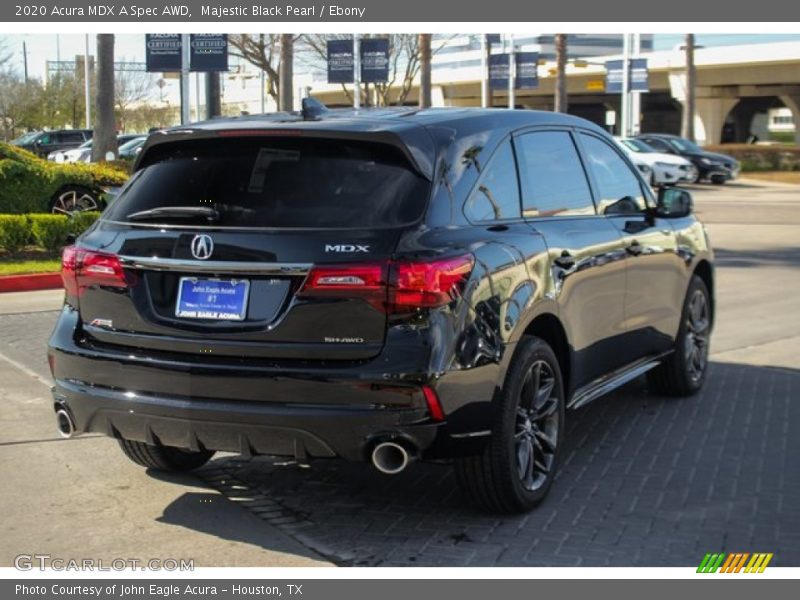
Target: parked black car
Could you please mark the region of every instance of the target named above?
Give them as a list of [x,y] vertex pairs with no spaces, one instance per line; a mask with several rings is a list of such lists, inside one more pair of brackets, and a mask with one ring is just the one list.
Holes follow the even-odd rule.
[[665,152],[681,156],[692,162],[697,168],[697,175],[696,182],[707,181],[716,184],[723,184],[727,181],[735,179],[739,173],[740,166],[737,160],[730,156],[706,151],[692,141],[674,135],[646,133],[636,136],[660,152]]
[[33,136],[23,139],[21,143],[15,144],[45,159],[51,152],[76,148],[92,138],[92,130],[84,129],[70,129],[64,130],[44,131],[35,136]]
[[657,197],[604,130],[582,119],[551,112],[462,109],[327,111],[309,102],[304,113],[217,120],[151,135],[134,168],[134,174],[104,216],[62,256],[66,301],[48,346],[58,426],[64,436],[90,431],[116,437],[128,458],[145,467],[175,471],[199,467],[217,451],[288,456],[302,464],[321,456],[371,462],[383,473],[399,473],[414,459],[452,459],[462,489],[488,511],[526,511],[541,501],[551,486],[565,438],[565,409],[580,407],[645,372],[658,394],[690,395],[703,386],[714,310],[712,252],[685,190],[664,188]]

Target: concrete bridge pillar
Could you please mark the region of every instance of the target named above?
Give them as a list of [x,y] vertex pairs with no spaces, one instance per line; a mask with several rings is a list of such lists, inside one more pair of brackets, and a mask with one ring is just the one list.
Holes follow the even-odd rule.
[[800,95],[796,96],[780,96],[780,100],[791,110],[793,117],[795,129],[794,139],[796,145],[800,145]]
[[727,98],[714,98],[698,97],[696,100],[695,133],[697,144],[704,145],[719,144],[721,141],[722,132],[725,121],[730,111],[737,103],[739,99]]

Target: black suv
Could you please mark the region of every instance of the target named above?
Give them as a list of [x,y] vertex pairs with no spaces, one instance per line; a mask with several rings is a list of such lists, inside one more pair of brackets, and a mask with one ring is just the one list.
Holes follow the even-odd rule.
[[92,138],[92,130],[78,129],[65,130],[45,131],[35,136],[25,138],[19,146],[34,153],[42,158],[46,158],[51,152],[71,149],[76,148]]
[[660,152],[678,155],[692,162],[697,169],[696,183],[707,181],[720,185],[737,177],[739,173],[740,166],[737,160],[730,156],[706,151],[692,141],[674,135],[645,133],[637,137]]
[[301,465],[322,456],[372,462],[383,473],[399,473],[414,459],[452,459],[462,489],[488,510],[505,512],[526,511],[546,496],[564,443],[565,409],[580,407],[645,372],[658,394],[690,395],[704,384],[713,311],[713,258],[703,226],[691,215],[691,199],[684,189],[663,189],[657,199],[629,160],[601,128],[575,117],[549,112],[464,109],[325,111],[309,102],[304,113],[217,120],[152,134],[120,194],[95,225],[63,252],[66,301],[48,347],[58,427],[64,436],[91,431],[115,437],[133,462],[154,469],[181,470],[202,466],[216,450],[289,457]]

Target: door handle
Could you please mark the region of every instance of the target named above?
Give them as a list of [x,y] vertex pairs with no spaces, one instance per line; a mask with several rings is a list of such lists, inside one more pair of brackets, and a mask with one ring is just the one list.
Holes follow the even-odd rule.
[[626,248],[627,253],[633,256],[638,256],[642,254],[643,248],[637,240],[633,240]]
[[554,262],[557,266],[562,268],[568,270],[574,267],[576,263],[575,257],[571,253],[566,250],[564,250],[559,257],[554,260]]

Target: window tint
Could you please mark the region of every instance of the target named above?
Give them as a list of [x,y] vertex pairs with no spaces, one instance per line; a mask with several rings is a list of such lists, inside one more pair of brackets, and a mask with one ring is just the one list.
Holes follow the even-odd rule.
[[530,217],[584,215],[594,215],[595,211],[589,186],[575,146],[569,133],[561,131],[546,131],[527,134],[520,137],[516,145],[519,159],[520,177],[522,182],[523,216]]
[[625,214],[643,211],[646,206],[641,185],[638,178],[617,151],[604,141],[594,136],[581,133],[581,139],[584,147],[587,164],[595,179],[598,189],[599,196],[597,205],[599,214]]
[[488,167],[482,175],[476,187],[466,202],[465,211],[467,218],[474,222],[481,222],[520,218],[519,188],[513,151],[510,141],[506,141],[494,154]]
[[[145,167],[139,170],[106,213],[108,220],[125,221],[133,213],[164,207],[213,207],[219,215],[215,225],[239,227],[375,227],[405,224],[419,219],[427,203],[430,186],[428,181],[414,172],[400,151],[389,145],[325,139],[269,138],[228,138],[168,143],[153,148],[145,158]],[[173,222],[187,223],[187,217],[161,216],[146,223]]]
[[654,149],[660,152],[670,152],[671,149],[667,143],[659,139],[655,138],[645,138],[646,143]]
[[59,135],[59,141],[63,143],[83,143],[84,139],[83,135],[79,132],[64,132]]

